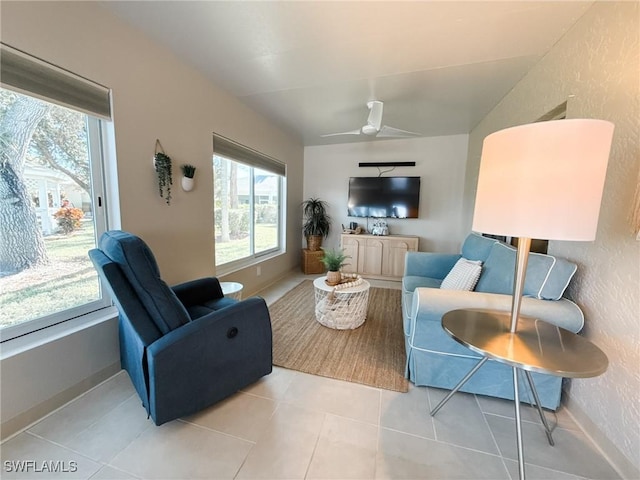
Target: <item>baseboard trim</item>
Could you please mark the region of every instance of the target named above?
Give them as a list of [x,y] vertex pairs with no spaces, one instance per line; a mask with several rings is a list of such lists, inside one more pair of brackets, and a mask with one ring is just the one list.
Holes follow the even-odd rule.
[[116,362],[93,375],[83,380],[77,384],[59,393],[53,397],[8,420],[2,422],[0,426],[0,440],[4,442],[6,440],[29,427],[40,420],[47,415],[58,409],[92,388],[103,382],[117,373],[121,370],[120,362]]
[[242,298],[247,298],[251,296],[260,295],[260,292],[281,281],[291,275],[300,272],[300,264],[299,264],[284,272],[280,275],[256,286],[250,291],[246,292],[246,296],[244,293]]
[[635,480],[640,479],[640,469],[631,463],[627,457],[621,452],[590,418],[586,413],[576,402],[572,401],[570,394],[565,390],[563,402],[567,410],[570,415],[582,430],[593,442],[621,477],[622,479]]

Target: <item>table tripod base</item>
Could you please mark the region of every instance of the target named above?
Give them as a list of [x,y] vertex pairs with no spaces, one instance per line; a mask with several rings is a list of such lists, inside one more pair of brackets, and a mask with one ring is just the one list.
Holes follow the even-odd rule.
[[[517,445],[518,456],[519,476],[520,480],[525,480],[524,459],[524,452],[522,434],[522,428],[518,374],[518,368],[513,365],[514,399]],[[483,357],[438,404],[430,413],[430,416],[434,416],[450,399],[453,395],[459,391],[462,387],[489,359],[488,357]],[[542,421],[549,444],[554,447],[554,442],[552,436],[552,432],[540,405],[539,397],[530,372],[523,370],[525,374],[534,399],[536,408]]]
[[430,416],[434,416],[448,401],[454,394],[458,392],[461,387],[473,376],[482,365],[488,361],[488,357],[484,357],[466,374],[463,378],[449,393],[430,413]]

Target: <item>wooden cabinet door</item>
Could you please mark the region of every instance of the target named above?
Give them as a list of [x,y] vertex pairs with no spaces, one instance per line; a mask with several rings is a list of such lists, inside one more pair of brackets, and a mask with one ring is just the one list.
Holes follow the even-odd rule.
[[363,254],[360,259],[359,270],[363,275],[382,275],[383,267],[382,269],[383,259],[384,243],[382,240],[374,239],[367,239],[364,244]]
[[404,274],[405,258],[407,251],[413,250],[406,240],[394,240],[390,239],[386,241],[383,258],[383,265],[382,274],[386,276],[395,277],[402,277]]
[[343,266],[342,271],[345,273],[358,273],[359,249],[359,240],[351,235],[341,235],[341,247],[349,258],[345,261],[349,264]]

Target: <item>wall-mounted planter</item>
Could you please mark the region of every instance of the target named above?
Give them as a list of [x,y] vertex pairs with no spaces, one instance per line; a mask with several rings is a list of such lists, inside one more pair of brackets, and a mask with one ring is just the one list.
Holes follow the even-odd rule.
[[190,177],[183,176],[181,180],[181,184],[182,188],[185,192],[190,192],[194,187],[195,182],[193,178],[188,178]]
[[181,183],[183,190],[187,192],[191,191],[194,187],[195,183],[194,178],[196,167],[192,165],[188,164],[182,164],[181,168],[183,175]]

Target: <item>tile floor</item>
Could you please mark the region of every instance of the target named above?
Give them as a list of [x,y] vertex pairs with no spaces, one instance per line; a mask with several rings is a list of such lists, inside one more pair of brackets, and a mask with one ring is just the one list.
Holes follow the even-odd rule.
[[[159,478],[184,479],[199,478],[224,479],[516,479],[518,475],[512,402],[458,393],[433,419],[427,412],[447,393],[437,389],[414,387],[404,394],[301,373],[276,367],[271,375],[224,401],[198,414],[157,427],[149,420],[125,372],[121,372],[2,444],[2,478],[154,479]],[[536,412],[529,408],[523,413],[527,478],[568,480],[620,478],[565,410],[560,409],[552,419],[556,447],[549,447]],[[295,275],[261,293],[269,304],[297,284],[305,276]]]

